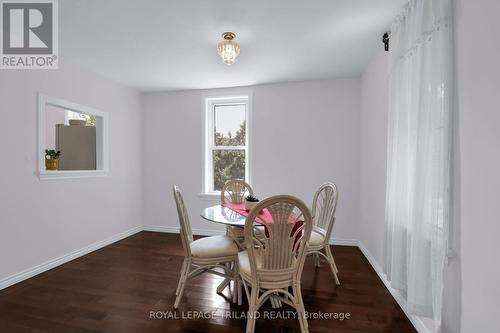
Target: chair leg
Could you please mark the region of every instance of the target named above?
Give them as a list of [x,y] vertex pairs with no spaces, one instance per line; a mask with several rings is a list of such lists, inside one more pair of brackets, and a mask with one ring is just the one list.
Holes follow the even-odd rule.
[[319,254],[315,253],[313,253],[314,263],[316,267],[320,267],[320,259]]
[[[216,290],[217,293],[221,294],[225,288],[229,285],[230,285],[231,279],[231,277],[226,277],[219,285]],[[227,273],[228,271],[230,272],[232,271],[230,265],[232,264],[230,263],[225,263],[226,268],[225,272]]]
[[338,271],[339,272],[337,267],[335,261],[331,252],[330,246],[328,246],[327,255],[329,255],[329,257],[330,257],[336,272],[338,275]]
[[249,302],[249,315],[247,320],[246,333],[254,333],[255,327],[256,316],[258,308],[257,307],[258,296],[259,290],[258,286],[253,285],[251,290],[251,294]]
[[329,246],[326,246],[325,249],[326,255],[328,259],[328,262],[332,271],[336,285],[340,285],[340,282],[337,275],[338,270],[334,261],[333,256],[331,252],[331,250]]
[[241,306],[242,304],[242,281],[240,277],[241,276],[237,276],[237,285],[238,291],[237,289],[238,301],[238,305]]
[[307,320],[305,316],[305,309],[302,298],[300,287],[300,285],[294,284],[292,288],[293,288],[293,293],[295,300],[295,306],[297,313],[299,321],[300,327],[302,333],[308,333],[308,325]]
[[335,258],[334,260],[332,256],[332,260],[333,268],[335,268],[335,273],[339,274],[337,273],[339,273],[339,269],[338,269],[336,264],[335,263]]
[[189,269],[191,265],[191,263],[187,260],[186,259],[184,269],[181,273],[179,284],[180,287],[174,303],[174,309],[177,309],[180,302],[182,298],[185,287],[187,280]]
[[[290,298],[288,294],[286,294],[283,296],[286,300],[290,300]],[[290,292],[290,287],[287,287],[285,290],[289,292]]]
[[338,274],[338,268],[337,267],[334,259],[332,255],[332,257],[331,260],[332,258],[332,263],[334,267],[337,274]]
[[239,281],[239,277],[238,266],[236,262],[234,262],[233,265],[233,300],[232,298],[233,303],[236,303],[238,299],[238,292],[239,286],[238,288]]
[[184,276],[184,271],[186,267],[186,262],[187,260],[185,259],[182,264],[181,271],[181,275],[179,279],[178,286],[176,290],[176,296],[178,295],[183,281],[182,278],[183,274]]

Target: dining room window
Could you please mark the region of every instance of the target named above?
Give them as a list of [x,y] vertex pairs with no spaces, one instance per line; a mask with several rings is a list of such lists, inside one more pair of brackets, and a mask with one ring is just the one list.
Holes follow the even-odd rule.
[[205,125],[204,180],[204,194],[215,194],[219,192],[226,180],[234,178],[243,179],[248,182],[250,178],[249,151],[248,147],[249,139],[249,96],[232,96],[228,97],[215,97],[205,98]]

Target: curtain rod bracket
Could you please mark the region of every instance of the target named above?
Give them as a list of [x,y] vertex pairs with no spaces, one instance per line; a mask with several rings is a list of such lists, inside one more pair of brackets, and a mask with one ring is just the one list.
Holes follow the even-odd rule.
[[386,31],[383,35],[382,42],[384,43],[384,47],[385,51],[389,52],[389,33],[387,32]]

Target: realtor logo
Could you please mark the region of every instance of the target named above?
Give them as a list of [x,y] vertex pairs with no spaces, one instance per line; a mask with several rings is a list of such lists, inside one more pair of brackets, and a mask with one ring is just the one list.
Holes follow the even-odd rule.
[[0,69],[58,69],[58,49],[57,0],[40,0],[22,1],[2,0],[0,3],[0,18],[1,22],[0,29]]

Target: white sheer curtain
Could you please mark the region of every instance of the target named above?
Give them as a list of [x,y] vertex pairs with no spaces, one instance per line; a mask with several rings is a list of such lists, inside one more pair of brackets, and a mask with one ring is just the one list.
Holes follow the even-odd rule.
[[385,269],[391,285],[406,297],[410,313],[433,318],[439,324],[441,319],[443,272],[447,249],[450,190],[449,192],[451,141],[451,123],[452,63],[453,56],[452,49],[451,4],[450,0],[411,0],[391,27],[390,41],[391,45],[389,130],[388,137],[388,168],[386,210],[387,233],[386,264]]

